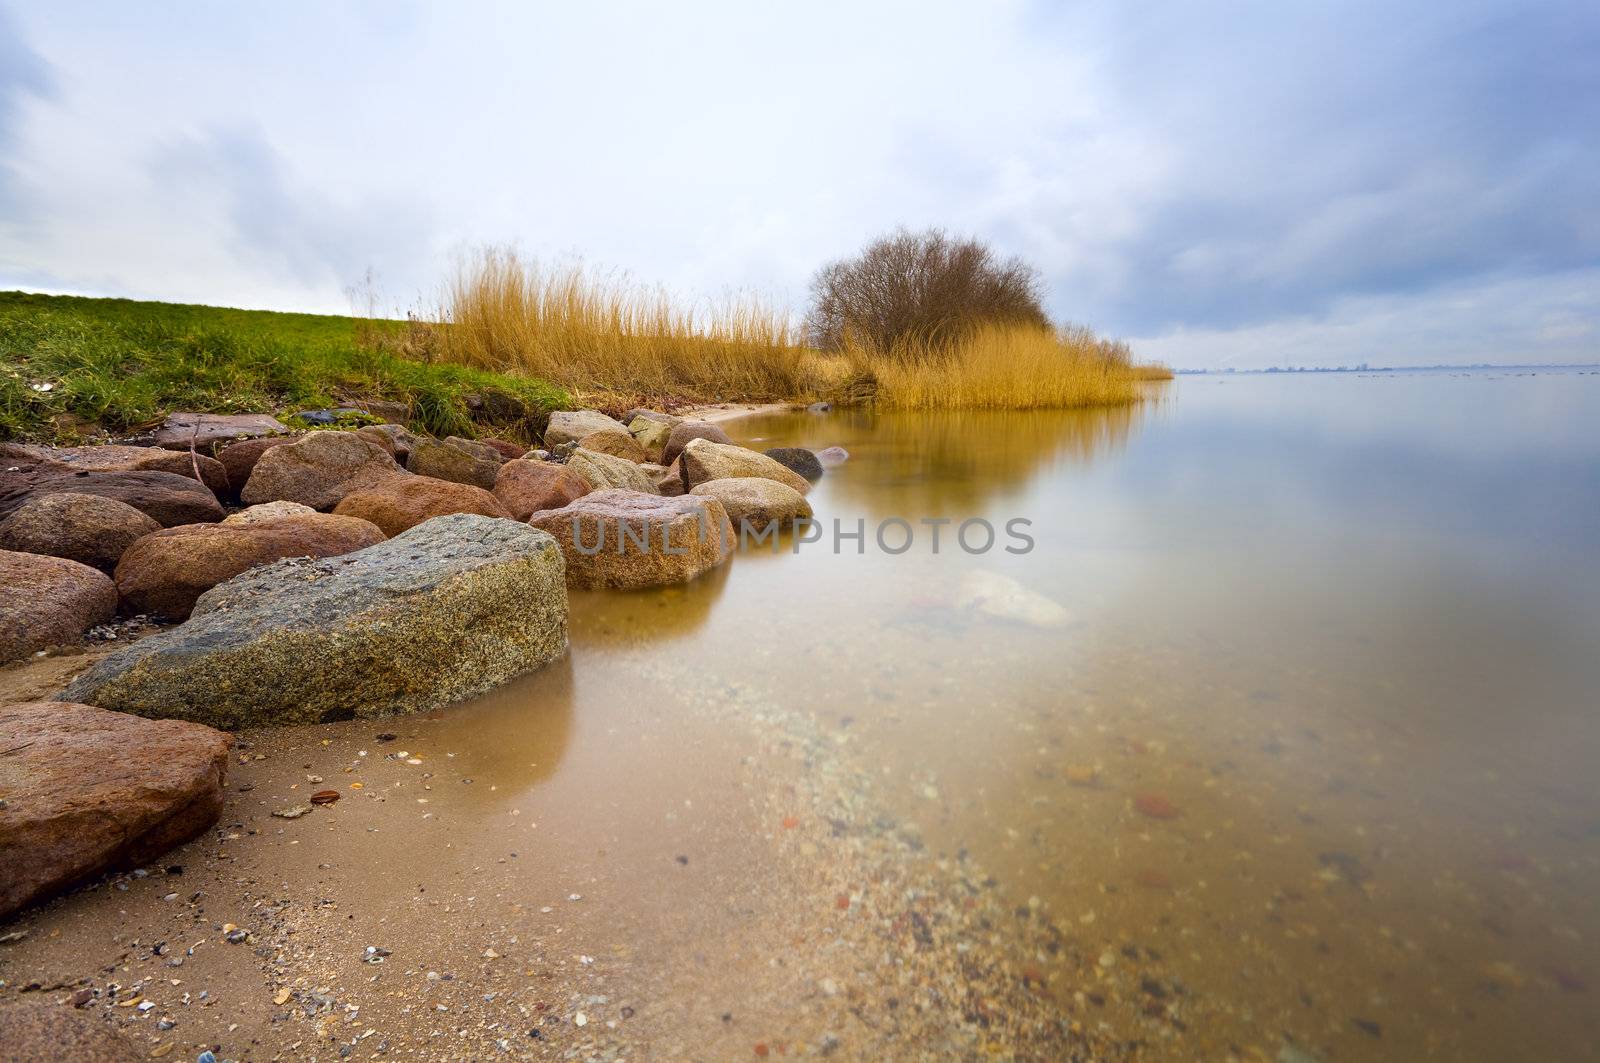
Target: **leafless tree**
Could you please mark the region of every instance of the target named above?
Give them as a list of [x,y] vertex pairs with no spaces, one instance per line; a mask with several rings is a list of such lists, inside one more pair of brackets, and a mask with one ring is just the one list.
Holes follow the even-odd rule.
[[1047,328],[1051,325],[1041,302],[1041,282],[1037,270],[1017,257],[1002,259],[979,240],[952,238],[939,228],[914,233],[903,228],[868,245],[858,256],[829,264],[818,271],[811,283],[812,304],[807,323],[812,342],[823,349],[838,349],[853,342],[884,351],[902,349],[905,344],[921,345],[955,341],[973,328],[986,323],[1011,323]]

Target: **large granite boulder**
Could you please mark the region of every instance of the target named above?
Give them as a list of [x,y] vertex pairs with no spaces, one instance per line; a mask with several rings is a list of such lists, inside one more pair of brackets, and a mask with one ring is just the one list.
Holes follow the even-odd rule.
[[460,513],[469,513],[509,519],[512,515],[493,494],[477,486],[417,475],[392,478],[346,496],[334,510],[335,514],[361,518],[371,522],[391,537],[436,517]]
[[508,461],[499,468],[493,494],[514,519],[526,521],[531,514],[540,510],[559,508],[590,492],[590,487],[583,477],[566,465],[523,459]]
[[381,543],[387,536],[374,523],[354,517],[312,512],[307,514],[291,514],[265,520],[260,519],[184,526],[161,530],[139,539],[123,555],[114,573],[117,590],[128,610],[182,620],[188,616],[200,594],[249,569],[288,557],[332,557]]
[[696,439],[702,439],[721,444],[729,444],[733,442],[720,427],[713,423],[701,421],[684,421],[672,427],[662,452],[661,463],[665,465],[673,465],[681,453],[690,442]]
[[61,448],[20,444],[0,444],[0,465],[31,462],[57,466],[63,471],[107,472],[160,471],[197,479],[219,496],[228,492],[228,479],[224,466],[218,461],[201,453],[191,455],[161,448],[119,445],[65,447]]
[[242,501],[250,505],[281,500],[298,502],[320,510],[331,510],[346,494],[404,472],[380,445],[359,438],[355,433],[339,431],[318,431],[309,433],[292,444],[272,448],[261,456],[241,494]]
[[65,492],[96,495],[121,501],[147,514],[164,526],[220,520],[224,512],[215,495],[201,482],[179,474],[157,471],[96,472],[72,470],[56,463],[0,463],[0,517],[4,517],[31,498],[41,495]]
[[36,651],[80,639],[89,628],[112,619],[117,607],[117,592],[111,580],[103,572],[72,560],[35,554],[0,550],[0,664],[29,656]]
[[51,995],[35,993],[0,1000],[0,1030],[6,1033],[7,1063],[133,1063],[140,1063],[148,1057],[147,1050],[104,1019],[98,1009],[78,1008],[59,1003]]
[[0,549],[66,558],[108,572],[113,569],[124,551],[137,539],[159,529],[160,525],[152,518],[125,503],[98,496],[64,492],[37,496],[28,500],[0,522]]
[[736,477],[706,481],[697,485],[689,492],[691,496],[714,498],[723,505],[735,529],[747,527],[753,531],[762,531],[771,525],[789,526],[802,519],[810,519],[813,515],[812,507],[802,495],[789,486],[764,477]]
[[415,442],[405,465],[409,471],[418,475],[456,483],[473,485],[487,491],[493,488],[502,460],[491,448],[483,448],[493,457],[472,453],[463,446],[424,438]]
[[710,498],[670,497],[619,489],[594,491],[562,508],[534,513],[528,523],[553,535],[566,558],[567,581],[570,587],[636,589],[686,582],[729,559],[735,547],[734,531],[720,502]]
[[564,443],[576,443],[589,434],[600,431],[616,431],[626,433],[627,429],[624,425],[603,413],[591,410],[558,411],[551,414],[543,437],[545,448],[552,448]]
[[815,482],[823,476],[824,468],[816,453],[806,448],[794,447],[780,447],[767,449],[764,454],[804,478],[809,482]]
[[648,493],[656,493],[655,481],[638,464],[628,459],[586,450],[580,448],[572,453],[567,462],[567,467],[580,477],[594,491],[617,488]]
[[642,414],[633,418],[628,425],[628,431],[644,450],[647,460],[661,463],[672,429],[682,420],[674,418],[669,420],[660,419],[668,415],[649,416]]
[[648,456],[645,449],[629,432],[607,430],[589,434],[579,441],[580,448],[595,453],[601,453],[625,459],[637,463],[644,462]]
[[715,443],[704,439],[693,439],[683,450],[678,465],[681,478],[686,488],[692,491],[695,486],[711,480],[741,477],[756,477],[770,479],[786,485],[803,495],[809,491],[810,485],[807,480],[765,455],[736,445]]
[[288,433],[291,429],[267,414],[210,414],[186,412],[177,412],[169,415],[154,435],[153,443],[158,447],[186,451],[192,447],[203,453],[209,453],[215,444]]
[[477,695],[561,656],[566,648],[567,603],[562,553],[550,535],[511,520],[461,514],[436,518],[383,543],[340,557],[315,560],[292,559],[251,570],[203,594],[187,624],[143,638],[97,663],[68,687],[66,698],[146,716],[189,719],[227,728],[316,722],[428,711]]
[[226,734],[194,723],[147,720],[87,705],[58,702],[31,702],[0,708],[0,791],[7,799],[0,821],[0,918],[102,872],[138,866],[203,833],[218,819],[223,803],[222,791],[232,739]]

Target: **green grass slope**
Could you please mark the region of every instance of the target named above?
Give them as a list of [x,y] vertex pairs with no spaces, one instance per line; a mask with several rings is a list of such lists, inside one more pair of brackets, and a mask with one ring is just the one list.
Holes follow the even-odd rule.
[[126,433],[175,411],[285,413],[354,401],[379,399],[409,403],[412,427],[440,435],[477,435],[469,397],[497,393],[517,398],[537,415],[567,405],[566,393],[543,381],[432,362],[406,354],[407,323],[162,303],[0,292],[0,440],[23,439],[66,443],[95,434],[97,428],[113,434]]

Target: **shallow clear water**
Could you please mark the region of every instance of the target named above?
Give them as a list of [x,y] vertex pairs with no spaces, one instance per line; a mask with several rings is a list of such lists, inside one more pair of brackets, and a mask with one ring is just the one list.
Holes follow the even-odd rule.
[[[197,900],[178,905],[161,875],[79,892],[37,913],[30,937],[0,954],[0,977],[16,984],[130,983],[177,1017],[184,1044],[220,1043],[231,1058],[312,1057],[341,1043],[361,1057],[695,1059],[831,1053],[835,1058],[1466,1059],[1578,1059],[1597,1055],[1594,991],[1600,930],[1600,722],[1600,373],[1183,377],[1138,409],[1081,413],[931,415],[789,414],[730,422],[739,442],[849,449],[811,492],[824,540],[744,552],[713,576],[661,592],[573,594],[570,657],[475,701],[429,715],[245,734],[219,830],[172,855]],[[181,986],[149,943],[214,937],[225,920],[251,926],[262,947],[192,949]],[[966,554],[954,527],[975,517],[1000,529],[996,550]],[[326,784],[345,797],[294,822],[270,814]],[[916,532],[906,553],[880,550],[872,530],[897,517]],[[1033,550],[1007,553],[1006,522],[1026,518]],[[868,533],[833,550],[833,522]],[[382,968],[361,960],[373,943],[393,950]],[[924,519],[949,518],[936,554]],[[204,987],[221,1005],[172,999]]]
[[[1600,374],[1479,372],[1181,379],[1143,409],[1093,413],[776,415],[733,423],[734,437],[752,445],[844,446],[852,456],[810,495],[828,533],[821,543],[741,555],[724,575],[662,595],[582,595],[574,604],[573,683],[605,675],[607,655],[663,654],[681,674],[751,684],[770,700],[815,717],[884,778],[876,796],[915,822],[936,849],[971,853],[1014,895],[1113,950],[1152,951],[1192,995],[1182,1052],[1292,1041],[1339,1056],[1577,1058],[1596,1050],[1591,990],[1600,922],[1600,797],[1593,779],[1600,747],[1600,430]],[[1067,624],[1048,629],[986,616],[963,603],[963,579],[974,570],[1003,574],[1066,608]],[[936,556],[918,521],[931,517],[1031,520],[1032,552],[968,555],[945,538]],[[919,541],[904,555],[880,551],[870,530],[893,516],[912,522]],[[833,519],[867,522],[868,542],[832,549]]]

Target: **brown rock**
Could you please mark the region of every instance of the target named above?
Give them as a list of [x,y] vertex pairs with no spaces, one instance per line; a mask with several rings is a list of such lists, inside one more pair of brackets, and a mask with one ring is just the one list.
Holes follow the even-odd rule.
[[587,435],[579,443],[580,448],[596,453],[602,453],[639,463],[646,461],[648,456],[645,447],[629,433],[625,431],[604,430]]
[[312,515],[318,511],[299,503],[283,501],[277,501],[255,505],[229,515],[221,523],[225,525],[248,524],[252,525],[276,521],[287,517]]
[[419,475],[393,478],[346,496],[335,509],[335,514],[361,518],[374,524],[390,537],[433,518],[449,514],[468,513],[509,519],[511,514],[494,495],[479,487]]
[[505,462],[500,468],[493,491],[494,495],[514,519],[526,521],[532,513],[542,510],[560,508],[590,492],[590,487],[584,479],[565,465],[522,459]]
[[297,441],[301,435],[288,435],[245,440],[222,446],[216,453],[217,460],[224,466],[230,490],[228,497],[234,499],[238,498],[261,456],[269,449]]
[[7,1063],[58,1063],[68,1059],[73,1063],[136,1063],[146,1058],[146,1052],[93,1010],[81,1009],[58,1003],[42,994],[18,996],[0,1005],[0,1031],[4,1032]]
[[731,444],[732,440],[717,425],[702,421],[684,421],[672,427],[665,444],[661,460],[662,464],[673,465],[685,447],[694,439],[705,439],[716,443]]
[[191,525],[162,530],[136,541],[124,554],[115,571],[116,588],[130,610],[181,619],[188,617],[200,595],[222,582],[259,565],[290,557],[329,557],[345,554],[384,541],[386,535],[371,522],[348,516],[316,513],[252,522]]
[[788,526],[801,519],[810,519],[813,514],[812,507],[801,494],[785,484],[764,477],[752,476],[710,480],[699,484],[690,491],[691,496],[716,498],[724,506],[735,529],[747,526],[753,531],[761,531],[773,524]]
[[481,460],[489,461],[500,464],[509,459],[500,450],[484,441],[455,436],[448,436],[442,441],[447,445],[455,447]]
[[722,504],[712,498],[673,498],[619,489],[594,491],[561,508],[533,513],[528,523],[551,534],[559,543],[566,561],[567,584],[572,587],[634,589],[686,582],[729,559],[735,546],[734,533]]
[[679,472],[685,486],[691,490],[697,485],[711,480],[740,477],[756,477],[769,479],[788,486],[804,496],[811,487],[806,479],[763,454],[736,445],[715,443],[704,439],[690,440],[680,456]]
[[675,497],[686,493],[677,466],[667,466],[646,462],[639,465],[656,484],[657,492],[664,496]]
[[60,702],[31,702],[0,708],[0,788],[7,796],[7,806],[0,818],[0,918],[104,871],[138,866],[201,834],[217,820],[223,801],[222,789],[231,742],[230,736],[197,723],[154,721],[85,705]]
[[30,462],[57,466],[63,471],[114,472],[137,471],[160,471],[197,479],[218,495],[225,494],[228,488],[227,474],[221,463],[201,452],[192,455],[155,447],[114,445],[59,448],[18,444],[0,444],[0,466],[18,462]]
[[153,436],[156,447],[186,451],[193,445],[195,449],[203,453],[209,452],[214,444],[286,433],[291,430],[271,416],[260,414],[237,414],[227,415],[180,412],[171,414]]
[[619,488],[653,494],[657,491],[654,480],[636,463],[628,459],[586,450],[579,448],[568,458],[567,467],[584,480],[592,490]]
[[79,640],[87,629],[113,617],[117,604],[115,587],[104,573],[75,561],[42,555],[0,550],[0,664],[22,658],[39,650]]
[[412,449],[407,461],[407,469],[414,474],[457,483],[471,485],[487,490],[493,488],[501,463],[498,453],[490,450],[493,458],[478,456],[457,445],[433,440],[419,440]]
[[478,442],[495,450],[507,461],[523,457],[527,452],[527,448],[506,440],[490,437],[486,437]]
[[97,496],[64,492],[33,497],[0,522],[0,549],[66,558],[108,572],[114,568],[123,551],[137,539],[161,528],[154,519],[123,502]]
[[121,501],[146,514],[164,526],[220,520],[224,514],[220,503],[206,485],[188,477],[160,471],[104,472],[70,471],[49,463],[8,467],[0,463],[0,517],[4,517],[33,497],[64,492],[93,495]]
[[409,456],[411,450],[420,438],[400,424],[365,425],[356,431],[357,436],[380,445],[393,456],[399,464],[404,464]]
[[250,504],[282,500],[299,502],[320,510],[332,509],[347,494],[404,472],[384,449],[352,433],[339,431],[310,432],[292,444],[272,448],[262,455],[241,493],[242,501]]

